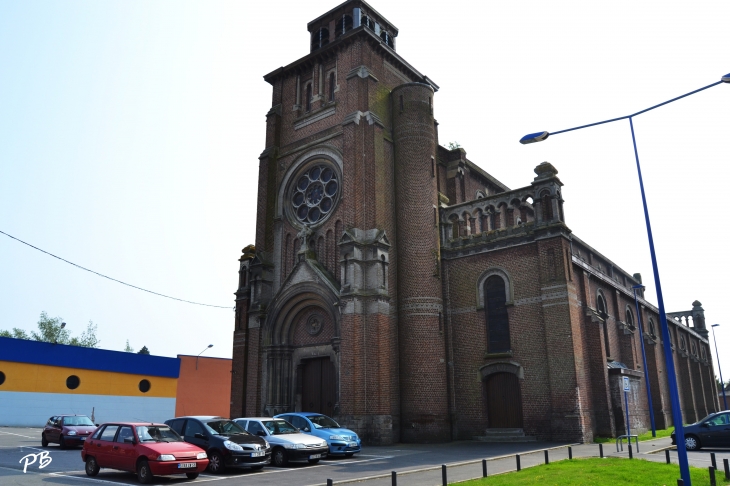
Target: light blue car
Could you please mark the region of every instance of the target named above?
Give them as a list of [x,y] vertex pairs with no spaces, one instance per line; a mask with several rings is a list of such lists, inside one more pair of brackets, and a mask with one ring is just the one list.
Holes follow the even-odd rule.
[[323,439],[327,442],[330,455],[343,455],[346,457],[350,457],[361,451],[361,441],[355,432],[345,428],[341,428],[337,422],[329,417],[318,413],[300,412],[275,415],[275,417],[284,419],[299,429],[302,433],[310,434]]

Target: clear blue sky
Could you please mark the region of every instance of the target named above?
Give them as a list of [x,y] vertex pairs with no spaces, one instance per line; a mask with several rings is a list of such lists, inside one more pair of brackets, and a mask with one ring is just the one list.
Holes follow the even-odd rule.
[[[0,9],[0,229],[79,264],[133,284],[184,299],[232,307],[240,249],[254,240],[257,159],[264,147],[264,116],[270,106],[270,87],[261,76],[308,53],[306,23],[340,3],[335,1],[225,2],[148,1],[54,2],[5,0]],[[442,142],[459,141],[473,161],[513,188],[530,184],[535,165],[547,159],[557,167],[564,185],[566,219],[573,231],[628,272],[642,272],[650,296],[654,293],[628,122],[557,136],[544,143],[525,147],[516,142],[524,133],[562,128],[628,114],[715,81],[730,70],[726,36],[730,5],[726,2],[507,2],[377,2],[371,4],[398,27],[397,52],[442,87],[434,101]],[[695,299],[702,301],[709,323],[720,322],[718,336],[726,376],[730,379],[730,327],[725,282],[729,273],[724,196],[730,158],[727,151],[730,86],[723,85],[635,119],[668,311],[687,310]],[[64,318],[75,335],[81,333],[90,319],[97,324],[102,347],[121,350],[128,338],[135,350],[145,344],[155,355],[196,354],[212,343],[205,355],[230,357],[234,311],[189,305],[146,294],[81,271],[0,235],[0,328],[33,328],[41,311]]]

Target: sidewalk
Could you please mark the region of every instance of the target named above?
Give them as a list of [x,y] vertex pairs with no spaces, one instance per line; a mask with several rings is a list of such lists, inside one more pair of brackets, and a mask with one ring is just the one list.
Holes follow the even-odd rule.
[[[600,445],[591,443],[568,446],[561,446],[524,453],[519,455],[521,469],[545,464],[545,450],[547,450],[549,462],[554,462],[568,459],[570,449],[574,458],[600,457]],[[677,453],[669,437],[647,441],[639,442],[639,453],[635,451],[636,445],[632,444],[633,458],[657,462],[666,462],[665,450],[670,450],[671,463],[677,464]],[[442,486],[442,469],[440,465],[398,472],[397,479],[398,486]],[[449,484],[483,477],[482,460],[447,464],[447,479]],[[501,473],[511,472],[517,470],[517,456],[510,455],[487,459],[487,472],[489,476]],[[335,485],[354,484],[368,486],[392,486],[391,474],[341,481],[334,481]],[[616,442],[603,443],[603,457],[629,457],[627,443],[623,443],[623,451],[616,452]],[[690,465],[705,469],[710,466],[710,454],[701,455],[693,454],[689,459]],[[730,451],[718,453],[718,478],[724,477],[722,459],[730,457]]]

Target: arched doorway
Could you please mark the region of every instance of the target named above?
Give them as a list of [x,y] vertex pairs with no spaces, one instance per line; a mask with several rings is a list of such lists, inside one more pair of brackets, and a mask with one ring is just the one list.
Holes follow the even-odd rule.
[[489,428],[523,428],[523,423],[522,407],[518,377],[514,373],[500,372],[488,375],[484,382],[484,388]]
[[302,366],[302,411],[307,412],[321,413],[330,416],[334,416],[334,409],[336,401],[336,379],[335,366],[329,358],[324,358],[308,359],[303,361]]

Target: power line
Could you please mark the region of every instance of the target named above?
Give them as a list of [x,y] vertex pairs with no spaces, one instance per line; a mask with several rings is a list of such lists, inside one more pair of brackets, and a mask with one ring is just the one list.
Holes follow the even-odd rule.
[[200,303],[174,297],[163,294],[142,288],[122,281],[105,275],[72,262],[46,251],[28,243],[0,230],[1,233],[9,237],[34,249],[81,269],[99,276],[127,286],[159,296],[174,300],[197,305],[218,308],[232,309],[232,306],[222,306]]

